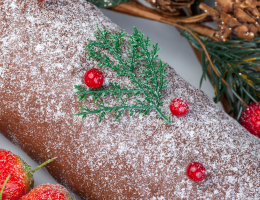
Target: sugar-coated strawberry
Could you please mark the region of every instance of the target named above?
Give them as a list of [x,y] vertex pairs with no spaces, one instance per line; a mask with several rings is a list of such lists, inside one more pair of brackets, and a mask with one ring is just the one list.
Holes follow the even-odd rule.
[[250,104],[246,110],[242,112],[241,117],[241,125],[245,127],[249,132],[257,136],[258,137],[260,137],[260,104],[259,106],[260,102],[259,100],[258,104],[254,102],[255,103]]
[[50,162],[54,160],[55,159],[51,159],[41,165],[35,169],[31,171],[31,167],[26,163],[18,156],[11,152],[3,149],[0,149],[0,187],[1,189],[5,181],[9,174],[11,174],[11,176],[8,181],[3,191],[2,198],[4,200],[8,199],[9,200],[16,200],[20,199],[23,195],[27,194],[33,186],[34,181],[33,180],[33,173],[43,166]]
[[62,186],[58,184],[45,184],[38,186],[32,190],[26,195],[21,198],[21,200],[60,200],[71,200],[73,199],[68,191]]
[[11,174],[9,174],[4,182],[0,191],[0,200],[2,200],[3,190],[4,192],[5,187],[11,176]]

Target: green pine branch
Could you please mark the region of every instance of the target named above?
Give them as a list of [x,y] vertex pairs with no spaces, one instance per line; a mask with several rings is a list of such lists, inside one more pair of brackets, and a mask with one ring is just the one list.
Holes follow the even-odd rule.
[[[151,46],[149,37],[145,38],[143,34],[134,27],[134,34],[128,39],[127,50],[127,54],[126,58],[123,58],[121,45],[122,47],[126,33],[123,31],[110,34],[107,30],[101,31],[97,25],[98,32],[95,34],[96,40],[88,42],[87,49],[89,58],[99,61],[99,66],[112,69],[116,75],[121,76],[121,75],[128,76],[131,81],[132,81],[133,87],[123,87],[116,83],[110,83],[110,86],[106,88],[102,87],[97,89],[87,89],[78,85],[75,86],[76,94],[79,94],[79,101],[84,99],[86,100],[88,96],[93,96],[94,102],[99,101],[109,95],[116,97],[117,104],[113,105],[104,105],[104,103],[95,103],[97,109],[90,110],[87,106],[80,106],[81,113],[77,114],[82,116],[83,119],[90,114],[99,114],[99,123],[104,118],[107,113],[111,112],[115,112],[115,121],[126,115],[125,111],[128,110],[130,116],[140,114],[146,115],[153,110],[157,112],[157,116],[163,119],[164,122],[171,123],[171,117],[167,117],[160,107],[163,103],[161,100],[163,96],[163,90],[167,87],[165,77],[168,72],[164,70],[168,64],[162,64],[162,61],[157,62],[158,57],[157,52],[159,51],[158,44],[152,46],[152,50],[147,49]],[[118,61],[118,64],[114,64],[105,53],[101,52],[101,50],[106,50],[112,54],[114,59]],[[131,95],[136,96],[135,103],[129,104],[125,98],[129,97]]]
[[[216,75],[211,66],[210,67],[210,71],[208,71],[209,62],[200,44],[190,33],[183,31],[182,33],[185,38],[192,43],[194,47],[202,51],[202,55],[201,59],[203,72],[200,83],[200,87],[204,79],[205,80],[207,76],[215,87],[215,92],[216,96],[213,100],[217,103],[224,94],[227,98],[232,109],[228,112],[239,120],[241,113],[246,107],[240,100],[240,98],[248,105],[254,102],[258,102],[260,95],[260,72],[255,67],[259,66],[260,56],[260,38],[256,38],[251,42],[234,37],[230,40],[225,42],[221,41],[214,41],[208,38],[202,36],[198,36],[205,46],[216,69],[220,76]],[[223,79],[229,84],[229,88],[220,80]]]

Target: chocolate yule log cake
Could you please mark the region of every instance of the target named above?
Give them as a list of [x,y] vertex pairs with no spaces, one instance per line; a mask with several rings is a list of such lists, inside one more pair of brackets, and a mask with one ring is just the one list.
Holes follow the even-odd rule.
[[[164,78],[168,80],[159,110],[150,109],[143,118],[142,114],[129,115],[129,109],[121,113],[121,117],[114,122],[114,112],[107,112],[99,124],[97,114],[90,114],[84,119],[76,114],[87,105],[90,110],[95,108],[93,95],[79,102],[79,98],[75,91],[75,84],[86,88],[84,81],[85,71],[94,68],[100,69],[104,77],[103,87],[108,88],[110,83],[115,82],[125,90],[139,84],[125,74],[116,75],[115,70],[108,67],[99,68],[100,59],[95,60],[89,57],[86,45],[96,40],[98,30],[97,25],[102,33],[105,29],[112,33],[122,30],[107,18],[93,5],[82,0],[56,0],[43,2],[35,0],[0,0],[0,132],[24,150],[30,156],[38,162],[43,162],[50,158],[58,158],[46,168],[57,181],[71,188],[84,199],[216,199],[260,199],[260,140],[246,131],[243,127],[219,108],[201,91],[193,87],[182,78],[168,65],[165,70],[170,72]],[[182,117],[173,116],[168,123],[157,114],[161,110],[171,117],[170,102],[176,97],[185,98],[189,105],[189,113]],[[185,173],[190,162],[200,162],[207,170],[207,177],[201,182],[192,181]],[[100,108],[104,105],[112,106],[118,103],[116,95],[106,95],[98,100]],[[137,91],[136,95],[123,95],[121,100],[127,98],[131,104],[136,98],[143,99],[139,104],[146,101],[145,94]],[[108,59],[117,66],[121,64],[105,46],[99,55],[107,54]],[[131,41],[122,45],[122,58],[127,59],[127,47]],[[140,76],[145,65],[140,64],[137,70]],[[130,36],[124,36],[124,41],[129,40]],[[91,50],[97,50],[96,46]]]

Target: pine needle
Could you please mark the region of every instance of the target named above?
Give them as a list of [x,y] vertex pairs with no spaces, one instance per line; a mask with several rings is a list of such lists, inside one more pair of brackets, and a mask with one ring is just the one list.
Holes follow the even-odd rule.
[[[206,74],[213,84],[216,91],[216,96],[213,100],[217,103],[224,94],[226,96],[231,107],[233,116],[239,120],[242,111],[251,103],[259,101],[260,83],[260,74],[255,67],[259,66],[260,56],[259,58],[260,47],[260,38],[255,38],[253,42],[249,42],[238,38],[233,38],[230,40],[225,42],[221,41],[214,41],[205,37],[196,35],[200,41],[203,41],[203,47],[198,41],[190,32],[186,31],[182,31],[183,36],[191,42],[195,48],[202,50],[202,68],[203,72],[201,82],[205,79]],[[207,65],[208,67],[209,60],[212,60],[211,68],[213,71],[209,76]],[[204,56],[208,52],[209,57]]]

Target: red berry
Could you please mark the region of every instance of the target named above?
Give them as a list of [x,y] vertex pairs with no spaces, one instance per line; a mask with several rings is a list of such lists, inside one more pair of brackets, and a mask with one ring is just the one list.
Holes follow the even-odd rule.
[[[11,174],[11,176],[8,181],[5,187],[2,195],[2,199],[4,200],[8,199],[9,200],[16,200],[20,199],[23,195],[27,194],[33,186],[33,173],[38,169],[40,169],[38,167],[34,170],[31,170],[31,167],[23,161],[20,157],[9,151],[2,149],[0,149],[0,187],[1,189],[5,181],[9,174]],[[39,166],[40,167],[44,165],[53,160],[53,158],[42,165]]]
[[38,186],[35,188],[29,193],[21,198],[20,200],[55,200],[72,200],[72,198],[68,191],[62,186],[57,184],[45,184]]
[[196,182],[201,181],[206,177],[206,170],[205,168],[201,163],[197,162],[193,162],[189,164],[187,168],[187,176],[192,180]]
[[[241,117],[241,125],[245,127],[249,132],[259,137],[260,137],[260,105],[256,104],[258,103],[253,103],[249,105],[249,106],[246,110],[242,112]],[[260,102],[260,101],[258,102],[259,104]]]
[[96,88],[100,88],[98,87],[102,86],[104,79],[102,72],[97,69],[93,68],[91,69],[90,69],[86,72],[84,77],[85,83],[88,87],[95,89]]
[[189,110],[189,106],[187,101],[184,98],[181,97],[173,99],[170,105],[170,109],[173,115],[180,117],[183,116],[187,114]]

